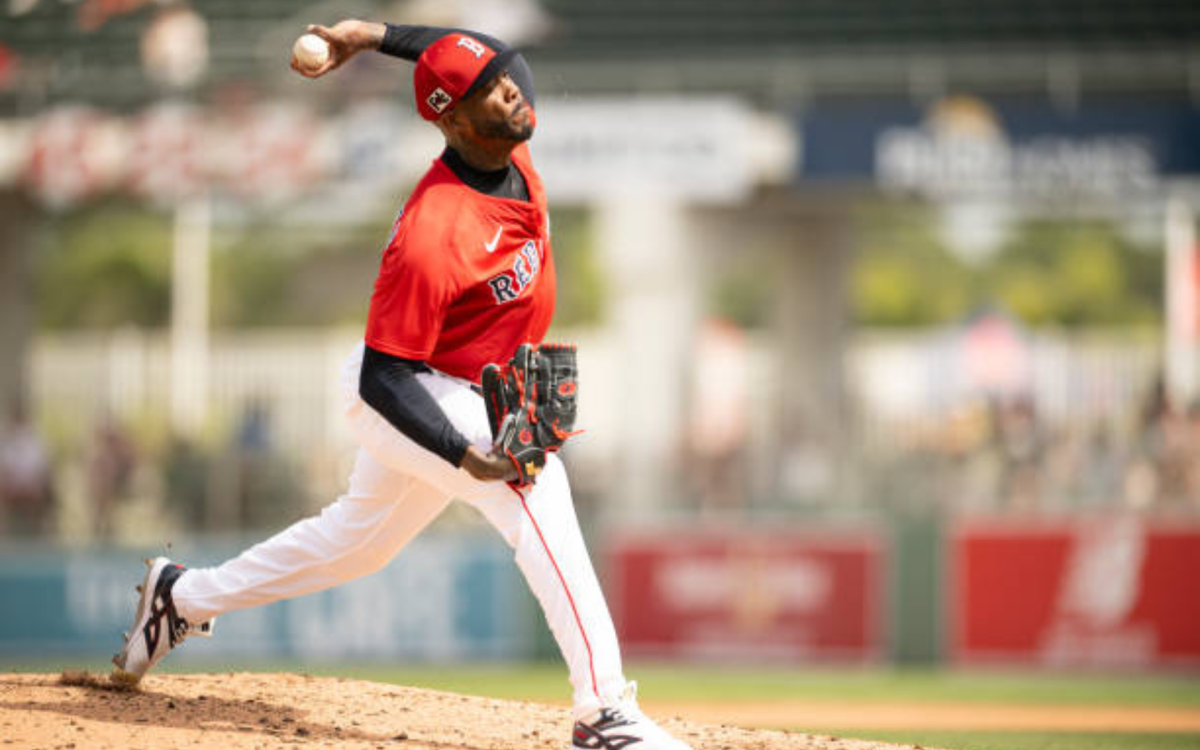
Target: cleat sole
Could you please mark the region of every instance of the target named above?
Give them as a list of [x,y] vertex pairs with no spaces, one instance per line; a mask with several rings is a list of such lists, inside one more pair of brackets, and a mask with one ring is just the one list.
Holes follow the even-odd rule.
[[[134,688],[138,686],[140,682],[140,676],[125,671],[118,666],[110,675],[110,681],[114,684],[124,688]],[[114,657],[114,663],[117,658]]]

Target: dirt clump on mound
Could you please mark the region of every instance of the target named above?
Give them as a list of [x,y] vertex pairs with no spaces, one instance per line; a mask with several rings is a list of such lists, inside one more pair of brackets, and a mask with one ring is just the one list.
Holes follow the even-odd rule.
[[[79,673],[55,674],[0,674],[0,749],[125,750],[262,750],[318,748],[400,750],[531,750],[569,747],[571,722],[568,710],[541,704],[498,700],[347,679],[317,678],[305,675],[240,673],[148,676],[138,689],[121,688],[102,676]],[[900,746],[795,733],[706,725],[669,717],[656,717],[670,731],[699,750],[895,750]]]

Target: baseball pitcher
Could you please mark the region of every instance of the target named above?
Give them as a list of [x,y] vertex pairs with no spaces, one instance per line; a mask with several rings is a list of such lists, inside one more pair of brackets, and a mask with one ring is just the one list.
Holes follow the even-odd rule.
[[492,37],[467,31],[344,20],[332,27],[312,26],[307,30],[328,42],[328,58],[315,68],[293,58],[292,67],[307,78],[320,78],[365,49],[416,62],[413,79],[417,112],[441,131],[446,146],[407,199],[384,250],[362,342],[346,361],[341,384],[345,414],[359,448],[346,493],[315,516],[301,521],[217,567],[188,569],[163,557],[150,561],[131,629],[115,661],[118,678],[133,683],[191,634],[210,634],[217,615],[335,586],[380,569],[457,497],[478,509],[514,550],[516,563],[540,604],[569,669],[574,705],[573,747],[639,750],[690,750],[638,710],[634,684],[625,678],[614,627],[580,532],[566,474],[556,451],[573,434],[577,380],[574,348],[543,343],[555,305],[555,272],[545,191],[526,146],[536,127],[532,74],[522,56]]

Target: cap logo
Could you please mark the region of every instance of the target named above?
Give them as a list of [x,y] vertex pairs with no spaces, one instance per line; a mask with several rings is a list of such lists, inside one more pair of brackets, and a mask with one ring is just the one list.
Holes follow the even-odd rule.
[[497,66],[507,58],[498,58],[498,53],[486,44],[468,36],[456,33],[446,35],[426,48],[419,57],[413,72],[413,95],[419,114],[426,120],[436,120],[450,110],[465,96],[486,81],[479,77],[485,72],[491,73],[488,66],[494,62]]
[[452,101],[452,97],[441,88],[437,87],[427,98],[427,103],[434,111],[440,114],[449,106]]
[[478,58],[482,58],[486,54],[487,50],[480,42],[472,38],[464,36],[457,41],[457,46],[466,49],[472,53]]

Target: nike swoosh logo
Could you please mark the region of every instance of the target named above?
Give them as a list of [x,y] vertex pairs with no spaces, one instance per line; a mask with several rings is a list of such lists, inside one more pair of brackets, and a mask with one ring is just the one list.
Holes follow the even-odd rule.
[[503,226],[499,226],[497,231],[491,242],[485,242],[484,245],[485,249],[489,254],[495,252],[503,230]]

